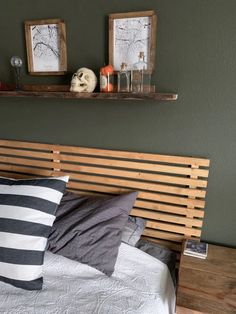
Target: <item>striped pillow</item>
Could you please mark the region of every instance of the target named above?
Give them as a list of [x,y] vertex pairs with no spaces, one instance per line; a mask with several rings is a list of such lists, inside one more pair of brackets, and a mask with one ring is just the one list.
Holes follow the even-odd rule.
[[8,283],[14,286],[29,290],[41,290],[43,285],[42,268],[45,249],[48,237],[55,218],[57,207],[61,200],[64,191],[69,178],[67,175],[63,177],[58,177],[17,180],[0,177],[0,281]]

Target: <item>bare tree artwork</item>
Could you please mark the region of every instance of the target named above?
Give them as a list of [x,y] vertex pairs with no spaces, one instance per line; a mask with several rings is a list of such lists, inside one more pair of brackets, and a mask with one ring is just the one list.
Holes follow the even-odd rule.
[[27,56],[28,70],[30,75],[62,75],[66,74],[67,68],[67,60],[66,37],[66,26],[64,20],[58,19],[46,19],[42,20],[28,20],[24,22],[25,29],[25,33]]
[[115,71],[120,71],[122,63],[126,63],[128,69],[132,69],[134,64],[139,61],[139,56],[144,55],[145,60],[149,72],[153,73],[155,66],[156,49],[157,21],[157,15],[155,10],[150,10],[146,11],[140,11],[116,13],[109,14],[109,63],[113,66]]
[[124,62],[127,64],[128,68],[132,68],[133,64],[138,61],[139,52],[143,51],[147,62],[149,59],[149,45],[151,30],[151,21],[149,17],[134,17],[136,18],[118,19],[114,20],[114,48],[114,65],[115,69],[120,69],[120,65]]
[[32,54],[34,62],[34,71],[40,71],[44,70],[51,71],[57,71],[59,67],[60,57],[59,41],[58,34],[58,24],[49,24],[47,25],[35,25],[31,26],[32,46]]

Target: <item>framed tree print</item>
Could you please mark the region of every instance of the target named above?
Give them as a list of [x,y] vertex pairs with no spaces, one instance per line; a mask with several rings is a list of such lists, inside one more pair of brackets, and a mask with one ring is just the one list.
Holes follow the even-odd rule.
[[144,54],[150,72],[153,72],[155,65],[156,44],[157,24],[157,16],[155,11],[149,11],[136,12],[122,13],[109,14],[109,64],[113,65],[115,71],[119,71],[122,63],[127,64],[127,69],[132,69],[133,64],[138,61],[138,57],[140,53]]
[[29,74],[36,75],[62,75],[66,73],[67,67],[66,37],[65,22],[59,19],[48,19],[44,20],[25,21],[25,32],[26,44],[28,67]]

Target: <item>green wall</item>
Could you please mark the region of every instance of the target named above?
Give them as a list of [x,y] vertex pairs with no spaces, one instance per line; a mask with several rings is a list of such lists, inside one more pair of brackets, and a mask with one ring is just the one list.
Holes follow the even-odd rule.
[[202,239],[210,242],[236,246],[236,166],[235,162],[236,152],[236,35],[236,0],[128,0],[98,0],[94,1],[82,0],[43,0],[39,1],[25,0],[21,1],[14,0],[5,2],[0,11],[0,80],[8,83],[13,82],[13,75],[9,62],[11,55],[19,55],[26,61],[23,21],[32,19],[61,18],[65,20],[67,28],[68,66],[69,74],[64,77],[35,77],[27,75],[27,66],[23,68],[23,83],[42,84],[69,84],[72,73],[83,65],[91,68],[97,73],[100,66],[108,61],[108,13],[138,11],[154,9],[158,12],[158,24],[156,69],[153,79],[159,92],[177,92],[180,98],[175,102],[149,102],[83,101],[51,99],[0,99],[0,138],[24,140],[138,151],[206,157],[211,159],[210,177],[206,202],[206,212]]

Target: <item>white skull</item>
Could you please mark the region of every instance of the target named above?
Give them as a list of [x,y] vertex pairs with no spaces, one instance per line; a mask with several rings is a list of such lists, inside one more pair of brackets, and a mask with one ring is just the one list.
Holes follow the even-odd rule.
[[84,67],[77,70],[77,72],[73,74],[72,78],[71,83],[70,91],[75,92],[93,92],[97,84],[97,78],[95,74],[92,70],[89,69]]

